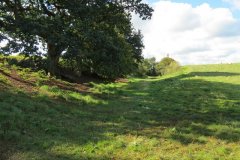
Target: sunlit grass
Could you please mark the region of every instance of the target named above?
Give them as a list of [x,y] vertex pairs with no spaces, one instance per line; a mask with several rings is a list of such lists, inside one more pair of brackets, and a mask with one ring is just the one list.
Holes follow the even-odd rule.
[[81,103],[88,104],[105,104],[107,103],[103,100],[98,99],[94,98],[90,95],[83,95],[83,94],[72,91],[63,90],[56,86],[52,86],[44,85],[39,88],[39,94],[42,96],[46,96],[54,98],[59,98],[69,102],[77,102],[81,104]]

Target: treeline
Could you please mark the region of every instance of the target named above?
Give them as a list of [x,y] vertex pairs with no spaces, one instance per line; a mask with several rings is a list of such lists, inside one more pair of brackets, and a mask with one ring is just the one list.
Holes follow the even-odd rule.
[[134,74],[137,76],[161,76],[175,72],[179,70],[180,69],[180,65],[177,61],[172,58],[168,57],[163,58],[161,61],[157,62],[155,58],[153,57],[154,58],[150,58],[144,59],[142,63],[141,62],[136,73]]
[[[138,63],[138,67],[135,67],[135,70],[128,74],[130,76],[140,77],[151,76],[161,76],[175,72],[179,70],[181,66],[180,65],[177,61],[172,58],[166,57],[160,61],[156,61],[156,59],[154,58],[149,58],[143,59],[139,62]],[[41,71],[45,72],[46,76],[48,73],[48,62],[47,58],[40,56],[35,55],[31,56],[19,55],[12,56],[0,54],[0,63],[4,65],[14,65],[19,66],[23,68],[29,68],[34,71]],[[81,76],[92,76],[100,78],[105,78],[107,77],[102,77],[88,69],[88,67],[87,66],[84,70],[84,66],[81,66],[81,64],[75,63],[70,63],[68,60],[64,59],[60,59],[59,62],[59,71],[63,73],[63,77],[61,78],[65,78],[69,80],[73,80],[73,81],[78,78],[81,78]],[[80,72],[78,69],[79,67],[81,70]]]

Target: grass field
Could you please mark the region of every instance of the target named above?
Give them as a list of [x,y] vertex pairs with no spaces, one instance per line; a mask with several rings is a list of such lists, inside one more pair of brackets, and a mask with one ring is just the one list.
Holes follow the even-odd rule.
[[240,64],[223,64],[219,65],[185,66],[180,72],[170,75],[156,78],[136,79],[130,78],[128,83],[105,83],[72,84],[54,79],[50,80],[40,72],[32,72],[28,69],[22,69],[15,66],[0,65],[0,160],[79,160],[83,159],[102,160],[177,160],[239,160],[240,154]]

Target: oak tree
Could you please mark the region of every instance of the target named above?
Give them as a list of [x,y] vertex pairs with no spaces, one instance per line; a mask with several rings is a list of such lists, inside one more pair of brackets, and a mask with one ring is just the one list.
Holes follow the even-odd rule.
[[28,55],[37,54],[46,54],[49,65],[48,69],[51,75],[57,75],[59,59],[64,55],[73,55],[79,57],[98,71],[105,75],[105,70],[112,59],[114,62],[110,64],[121,70],[124,66],[140,59],[142,46],[141,35],[135,31],[131,25],[131,13],[136,12],[143,20],[151,18],[153,9],[140,0],[53,0],[0,0],[0,41],[6,41],[7,45],[1,48],[1,52],[12,54],[17,52]]

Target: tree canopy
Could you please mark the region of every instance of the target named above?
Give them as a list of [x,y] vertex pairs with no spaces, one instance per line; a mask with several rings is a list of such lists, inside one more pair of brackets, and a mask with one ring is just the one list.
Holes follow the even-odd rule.
[[[113,68],[114,72],[118,75],[124,74],[131,70],[131,67],[141,60],[141,54],[143,46],[141,33],[134,31],[131,22],[131,13],[134,12],[140,16],[143,20],[151,18],[153,9],[140,0],[133,1],[133,0],[63,0],[2,0],[0,3],[0,41],[6,40],[8,42],[6,46],[1,48],[1,52],[8,54],[19,52],[26,55],[39,54],[41,55],[45,53],[48,59],[49,65],[49,71],[53,76],[58,73],[57,67],[60,58],[67,57],[80,63],[83,63],[93,70],[101,75],[109,76],[113,74],[108,68]],[[41,43],[45,48],[40,48]]]

